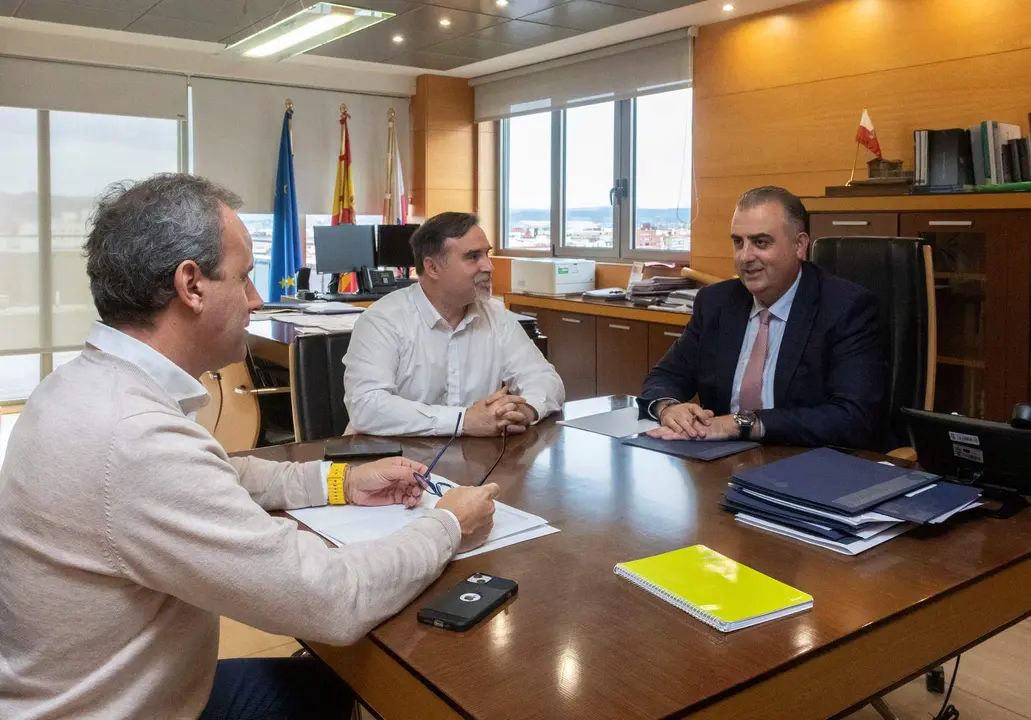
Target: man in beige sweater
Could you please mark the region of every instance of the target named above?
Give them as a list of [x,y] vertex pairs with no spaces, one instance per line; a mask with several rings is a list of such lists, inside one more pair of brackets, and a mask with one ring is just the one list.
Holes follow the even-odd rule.
[[454,489],[427,515],[383,540],[335,548],[266,511],[326,504],[329,497],[353,504],[415,503],[422,492],[412,474],[424,467],[400,458],[345,469],[342,481],[318,462],[299,464],[230,458],[192,415],[209,400],[197,376],[244,358],[248,315],[262,303],[248,276],[253,265],[250,237],[235,211],[240,198],[204,180],[184,175],[161,175],[127,188],[114,188],[100,201],[86,247],[92,294],[102,321],[94,326],[81,356],[49,376],[34,392],[12,434],[0,477],[0,698],[1,718],[345,718],[351,702],[345,686],[315,658],[217,660],[219,616],[223,614],[268,632],[348,645],[402,608],[434,580],[459,549],[479,545],[490,531],[497,485]]

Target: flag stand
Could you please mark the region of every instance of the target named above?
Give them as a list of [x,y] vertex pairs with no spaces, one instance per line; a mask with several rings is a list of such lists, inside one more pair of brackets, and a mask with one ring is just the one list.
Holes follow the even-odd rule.
[[857,164],[860,147],[860,143],[856,142],[856,151],[852,168],[849,181],[846,183],[846,187],[851,186],[854,180],[854,176]]

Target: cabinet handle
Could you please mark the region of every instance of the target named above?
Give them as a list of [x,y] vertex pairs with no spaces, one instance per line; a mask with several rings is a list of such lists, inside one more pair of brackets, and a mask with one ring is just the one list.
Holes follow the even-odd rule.
[[865,227],[870,225],[869,221],[863,220],[834,220],[831,224],[838,227]]
[[629,331],[631,326],[612,324],[610,323],[609,326],[612,329],[622,330]]
[[566,317],[562,317],[561,320],[564,322],[576,324],[580,324],[582,320],[573,318]]
[[972,220],[933,220],[928,221],[928,225],[934,227],[970,227],[974,224]]
[[675,338],[679,339],[681,336],[681,334],[675,332],[665,331],[664,330],[663,335],[667,337]]

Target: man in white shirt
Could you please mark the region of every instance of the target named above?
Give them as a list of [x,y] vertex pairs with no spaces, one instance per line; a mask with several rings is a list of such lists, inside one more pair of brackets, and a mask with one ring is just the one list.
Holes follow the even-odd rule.
[[423,491],[412,474],[425,466],[400,458],[355,466],[271,462],[254,458],[231,458],[192,415],[209,400],[197,376],[244,359],[249,313],[263,305],[249,277],[253,265],[251,239],[235,210],[241,199],[201,178],[173,173],[112,190],[100,201],[86,246],[91,291],[100,316],[81,355],[46,378],[32,394],[12,434],[0,476],[0,688],[0,717],[29,719],[186,718],[212,720],[346,717],[351,692],[316,657],[217,659],[220,614],[270,632],[339,645],[352,643],[409,603],[435,579],[458,550],[480,544],[490,531],[497,486],[456,488],[403,530],[376,541],[329,548],[322,539],[267,511],[319,505],[415,505]]
[[510,312],[490,296],[493,267],[488,255],[490,245],[475,215],[447,211],[427,220],[412,236],[411,241],[419,283],[394,292],[372,305],[356,322],[345,358],[345,401],[350,418],[349,432],[383,435],[448,435],[455,433],[482,436],[519,433],[561,407],[565,397],[563,382]]

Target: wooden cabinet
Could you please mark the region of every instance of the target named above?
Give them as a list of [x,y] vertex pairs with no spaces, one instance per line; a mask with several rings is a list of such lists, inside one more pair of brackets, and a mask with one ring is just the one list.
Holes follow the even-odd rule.
[[904,214],[901,219],[901,235],[923,238],[932,245],[938,325],[938,353],[935,409],[942,412],[958,412],[977,417],[1008,421],[1015,403],[1028,401],[1029,377],[1029,342],[1031,327],[1031,212],[931,212]]
[[823,237],[879,236],[894,237],[899,235],[899,215],[895,213],[827,213],[812,215],[810,219],[810,235],[813,240]]
[[937,357],[934,410],[955,413],[1008,422],[1015,403],[1028,401],[1031,388],[1031,195],[1008,193],[995,195],[970,193],[957,195],[835,198],[806,198],[812,236],[895,236],[924,238],[932,247],[937,317]]
[[640,394],[644,379],[650,369],[648,346],[648,323],[613,318],[599,317],[596,322],[597,326],[596,362],[597,372],[597,395],[627,394],[632,395]]
[[548,339],[548,359],[555,367],[565,386],[567,401],[594,397],[598,394],[596,387],[597,362],[596,353],[597,335],[596,318],[589,315],[537,309],[538,326]]
[[662,358],[671,346],[676,343],[679,338],[683,333],[683,328],[675,326],[663,325],[652,323],[649,329],[649,369],[654,367]]

